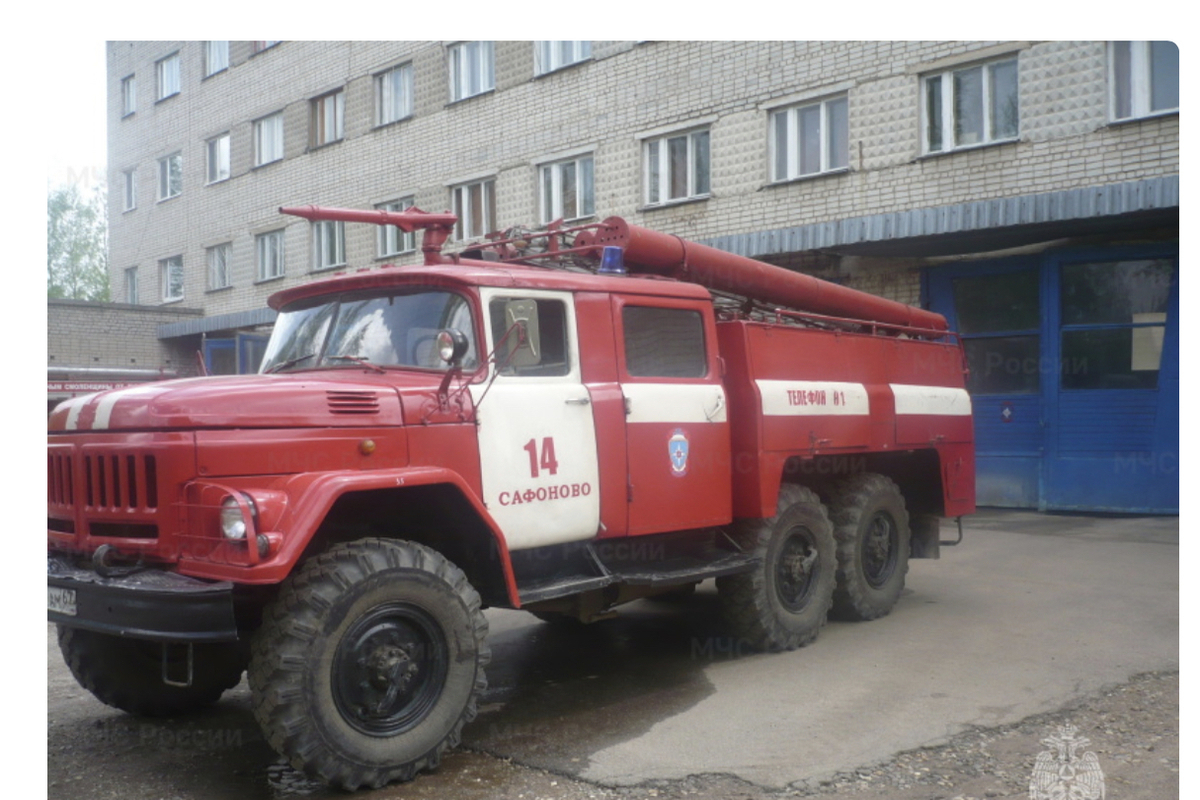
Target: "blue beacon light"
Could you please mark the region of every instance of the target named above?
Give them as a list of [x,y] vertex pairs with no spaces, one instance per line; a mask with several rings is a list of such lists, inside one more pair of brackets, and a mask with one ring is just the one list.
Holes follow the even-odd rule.
[[604,246],[601,261],[597,274],[608,274],[612,275],[621,274],[626,274],[623,262],[623,249],[617,246]]

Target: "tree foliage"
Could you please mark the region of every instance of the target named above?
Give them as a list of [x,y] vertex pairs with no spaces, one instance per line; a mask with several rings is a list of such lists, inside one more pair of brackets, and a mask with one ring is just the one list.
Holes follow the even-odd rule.
[[110,300],[107,252],[107,225],[106,196],[103,187],[97,187],[89,197],[84,197],[75,185],[50,189],[47,205],[48,290],[49,298],[68,298],[101,301]]

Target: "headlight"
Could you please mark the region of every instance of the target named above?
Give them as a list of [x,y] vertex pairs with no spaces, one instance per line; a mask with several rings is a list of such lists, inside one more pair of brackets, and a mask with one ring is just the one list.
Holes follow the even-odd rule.
[[222,503],[220,515],[220,525],[225,538],[232,540],[243,540],[246,536],[248,525],[241,507],[236,498],[228,495]]

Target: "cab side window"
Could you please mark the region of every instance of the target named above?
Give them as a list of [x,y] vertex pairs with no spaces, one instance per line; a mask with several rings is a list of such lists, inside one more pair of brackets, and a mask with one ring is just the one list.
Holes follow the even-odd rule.
[[622,309],[626,367],[630,377],[703,378],[707,373],[707,359],[705,347],[703,321],[700,312],[686,309],[648,307],[628,305]]
[[543,298],[506,297],[493,299],[488,307],[498,371],[503,375],[534,376],[564,376],[570,373],[571,368],[569,352],[567,313],[563,301]]

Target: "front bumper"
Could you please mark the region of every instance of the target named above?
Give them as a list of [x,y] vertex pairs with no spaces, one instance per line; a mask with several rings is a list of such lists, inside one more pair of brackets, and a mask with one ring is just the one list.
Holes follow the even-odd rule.
[[77,567],[64,557],[51,554],[48,561],[49,622],[125,637],[175,642],[235,641],[239,637],[234,611],[233,586],[230,582],[208,582],[160,569],[145,568],[107,577],[90,570]]

